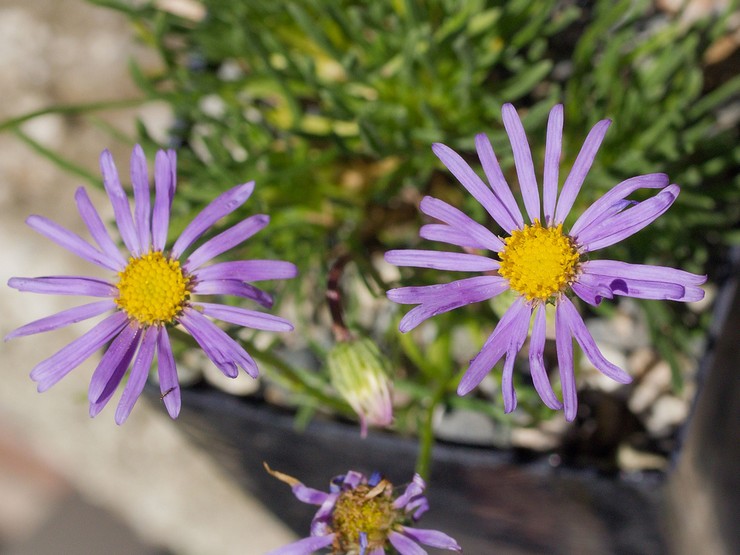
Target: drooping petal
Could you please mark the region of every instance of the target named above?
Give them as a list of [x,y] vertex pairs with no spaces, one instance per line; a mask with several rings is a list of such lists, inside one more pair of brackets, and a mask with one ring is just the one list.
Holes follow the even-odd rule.
[[193,287],[192,291],[197,294],[204,295],[232,295],[250,299],[267,308],[273,307],[273,299],[271,295],[252,285],[239,280],[225,279],[217,279],[211,280],[198,281]]
[[561,410],[564,406],[557,398],[551,386],[547,372],[544,366],[544,349],[546,338],[546,313],[545,306],[541,304],[536,309],[534,313],[534,319],[529,348],[529,354],[530,372],[535,389],[545,405],[554,410]]
[[559,169],[562,146],[563,116],[563,104],[558,104],[551,109],[548,120],[543,178],[543,213],[546,225],[551,225],[554,220],[555,209],[556,205],[559,179]]
[[127,316],[121,312],[116,312],[42,362],[35,366],[30,375],[32,379],[38,383],[38,391],[43,392],[50,388],[99,349],[120,331],[126,324]]
[[514,329],[509,339],[509,344],[506,350],[506,357],[502,374],[501,386],[505,409],[505,413],[509,413],[516,409],[517,399],[513,383],[513,374],[514,364],[518,353],[521,349],[526,339],[528,332],[531,313],[531,308],[526,318],[522,317],[513,322]]
[[251,195],[254,189],[253,181],[232,188],[221,194],[202,210],[183,231],[171,250],[172,257],[176,259],[180,257],[185,250],[207,230],[221,218],[231,213],[242,205]]
[[400,555],[428,555],[427,551],[422,548],[408,536],[392,530],[388,536],[390,542]]
[[590,272],[584,272],[578,280],[584,285],[599,289],[608,288],[612,294],[628,296],[635,298],[682,301],[689,302],[700,300],[705,295],[701,288],[693,286],[685,286],[677,283],[657,282],[624,277],[617,277],[594,274]]
[[121,271],[126,265],[126,260],[112,239],[99,214],[92,203],[83,187],[79,187],[75,193],[75,198],[79,214],[89,231],[91,235],[103,252],[106,253],[111,260],[115,261],[116,265],[115,271]]
[[584,181],[589,171],[605,135],[612,121],[607,119],[600,121],[592,128],[584,142],[580,151],[562,188],[557,204],[555,215],[555,224],[559,224],[563,222],[570,211]]
[[507,230],[513,229],[513,220],[502,203],[462,158],[462,157],[444,144],[436,143],[431,146],[434,153],[472,196],[480,203],[502,229]]
[[385,261],[398,266],[406,266],[456,271],[489,271],[498,269],[499,262],[485,256],[463,253],[433,251],[410,249],[392,250],[385,253]]
[[181,394],[176,366],[167,330],[165,327],[160,327],[157,339],[157,362],[161,396],[170,417],[174,419],[178,417],[181,407]]
[[435,530],[406,527],[401,527],[402,533],[417,542],[432,547],[460,552],[462,550],[457,541],[443,532]]
[[558,313],[562,313],[564,319],[579,344],[589,360],[598,370],[608,377],[620,383],[625,384],[629,383],[633,380],[626,372],[607,360],[600,351],[594,340],[571,301],[563,296],[558,306]]
[[[458,242],[451,242],[456,245],[487,249],[497,252],[503,249],[504,243],[487,228],[473,220],[461,211],[441,200],[427,196],[422,199],[419,209],[424,213],[445,223],[454,231],[469,238],[468,243],[462,245]],[[421,237],[434,240],[440,240],[425,236],[424,230],[432,228],[432,226],[423,226],[420,232]]]
[[609,299],[613,299],[613,292],[607,285],[598,283],[585,283],[583,274],[578,281],[571,284],[571,288],[577,296],[587,303],[593,306],[598,306],[604,298]]
[[283,547],[270,551],[265,555],[313,555],[316,551],[329,546],[333,543],[336,534],[329,534],[322,536],[313,536],[302,539]]
[[113,341],[101,360],[93,375],[88,393],[90,418],[97,416],[107,404],[112,397],[122,380],[138,348],[142,333],[142,329],[132,325],[127,325]]
[[193,252],[188,258],[183,267],[184,271],[189,272],[197,268],[206,262],[238,245],[249,238],[269,224],[269,217],[261,214],[247,218],[230,228],[207,241]]
[[152,243],[154,251],[163,251],[165,247],[166,243],[169,224],[171,206],[174,195],[175,186],[173,182],[175,171],[171,166],[171,157],[163,150],[159,150],[156,155],[155,160],[155,172],[154,176],[155,184],[155,197],[154,206],[152,214]]
[[502,228],[510,234],[513,229],[520,229],[524,227],[523,217],[509,186],[505,179],[489,139],[484,133],[476,135],[475,139],[476,149],[483,168],[490,185],[495,195],[503,205],[510,219],[507,226]]
[[556,348],[564,409],[565,417],[568,422],[573,421],[577,414],[578,404],[576,383],[575,382],[573,352],[571,330],[563,309],[564,303],[561,302],[557,304],[555,321],[556,331]]
[[134,196],[135,208],[134,206],[135,222],[135,226],[139,243],[141,250],[140,255],[148,251],[150,244],[151,216],[149,183],[146,157],[141,146],[137,144],[133,149],[130,161],[130,173]]
[[655,196],[636,205],[597,224],[592,225],[587,229],[582,231],[578,238],[578,242],[584,251],[594,251],[617,243],[639,231],[651,223],[661,215],[671,206],[678,196],[679,190],[678,185],[670,185]]
[[590,207],[586,209],[576,221],[570,231],[571,237],[578,237],[582,230],[586,230],[592,223],[602,221],[604,214],[608,211],[615,205],[637,190],[643,188],[663,188],[669,184],[668,175],[660,173],[655,173],[632,177],[618,184],[593,203]]
[[324,504],[326,502],[330,495],[329,493],[314,489],[304,485],[305,484],[299,482],[291,486],[292,492],[298,500],[305,503],[319,506]]
[[282,332],[288,332],[294,330],[293,326],[288,320],[274,315],[232,306],[211,303],[197,302],[192,305],[201,309],[205,315],[237,325],[254,329]]
[[115,414],[115,420],[116,424],[121,425],[126,421],[132,410],[134,405],[140,396],[146,383],[150,368],[154,358],[157,336],[159,332],[159,328],[151,325],[144,333],[139,350],[133,364],[127,381]]
[[129,205],[129,200],[120,182],[118,173],[112,156],[109,150],[105,149],[101,154],[100,159],[100,167],[104,185],[114,211],[114,215],[120,235],[126,246],[131,253],[136,255],[141,254],[141,250]]
[[413,499],[423,494],[426,487],[426,483],[422,477],[417,473],[415,473],[410,483],[406,487],[403,493],[395,499],[392,505],[394,509],[403,509]]
[[41,216],[35,215],[30,215],[26,221],[27,225],[39,233],[81,258],[99,266],[115,271],[120,270],[117,260],[112,258],[106,253],[101,252],[88,243],[81,237],[58,224]]
[[264,260],[255,259],[223,262],[199,268],[191,273],[197,281],[204,280],[235,280],[245,282],[250,282],[266,280],[289,279],[296,277],[298,272],[296,266],[289,262],[278,260]]
[[405,333],[411,330],[430,317],[470,304],[487,300],[508,289],[508,283],[505,279],[498,276],[478,276],[444,284],[406,287],[389,290],[386,294],[390,300],[402,304],[421,304],[404,316],[399,325],[399,330]]
[[530,222],[540,218],[540,204],[538,187],[535,175],[531,152],[521,120],[512,104],[508,103],[503,106],[502,111],[503,122],[508,135],[513,152],[516,170],[524,203]]
[[206,354],[225,375],[232,378],[237,376],[239,367],[243,368],[251,377],[256,378],[259,373],[256,363],[248,353],[225,332],[197,311],[186,307],[179,319],[182,324],[201,346]]
[[116,307],[113,300],[104,300],[83,305],[62,311],[50,316],[39,319],[18,328],[6,335],[4,339],[6,341],[13,338],[35,334],[53,330],[75,323],[97,316]]
[[518,326],[523,321],[529,322],[531,314],[531,309],[520,296],[512,304],[501,319],[481,350],[471,362],[469,367],[461,380],[457,390],[459,395],[465,395],[477,386],[506,352],[510,344],[512,336],[517,332]]
[[49,276],[51,277],[27,278],[11,278],[8,282],[9,287],[25,292],[31,292],[45,294],[74,295],[80,295],[98,297],[116,297],[118,292],[117,287],[99,279],[82,276]]

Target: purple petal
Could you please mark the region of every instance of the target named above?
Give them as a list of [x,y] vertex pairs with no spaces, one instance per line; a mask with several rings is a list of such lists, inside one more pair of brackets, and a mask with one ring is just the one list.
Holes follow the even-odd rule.
[[580,151],[564,184],[559,197],[555,214],[555,223],[559,224],[563,222],[569,213],[594,160],[603,139],[611,123],[609,119],[599,121],[590,131]]
[[166,244],[170,215],[171,206],[175,189],[175,167],[171,166],[174,161],[174,151],[165,152],[164,150],[159,150],[156,155],[155,162],[155,199],[152,217],[152,243],[155,251],[163,251]]
[[533,326],[529,348],[529,355],[530,371],[534,386],[537,392],[545,405],[554,410],[561,410],[564,406],[557,398],[551,386],[547,372],[544,366],[544,349],[546,338],[546,313],[545,306],[541,304],[535,310]]
[[551,109],[548,120],[543,178],[543,198],[544,216],[546,224],[549,225],[553,224],[558,191],[559,169],[562,146],[563,116],[563,108],[562,104],[558,104]]
[[221,218],[231,213],[242,205],[250,196],[255,188],[253,181],[232,188],[218,196],[197,215],[185,229],[175,243],[171,252],[172,257],[176,259],[180,257],[185,250],[207,230]]
[[104,281],[95,278],[80,276],[49,276],[51,277],[27,278],[11,278],[8,282],[9,287],[25,292],[31,292],[45,294],[72,295],[81,295],[97,297],[117,297],[118,291],[116,287]]
[[326,502],[330,495],[329,493],[314,489],[306,486],[300,482],[292,486],[292,491],[297,499],[304,503],[315,505],[322,505]]
[[571,301],[563,296],[558,306],[558,313],[562,313],[563,317],[569,328],[589,360],[598,370],[608,377],[620,383],[625,384],[629,383],[633,380],[626,372],[610,362],[605,358],[599,350],[594,340]]
[[426,487],[426,483],[418,473],[415,473],[410,483],[406,487],[403,494],[394,500],[392,507],[395,509],[403,509],[413,499],[423,494]]
[[421,304],[404,316],[399,325],[399,330],[404,333],[409,331],[430,317],[470,304],[487,300],[499,294],[509,288],[508,281],[498,276],[478,276],[443,284],[424,286],[416,286],[393,289],[388,291],[387,295],[390,300],[402,304]]
[[35,366],[30,375],[32,380],[38,382],[38,391],[42,392],[47,390],[93,354],[121,330],[126,324],[127,317],[124,313],[116,312],[98,324],[90,330],[64,347],[53,355]]
[[135,226],[139,244],[141,249],[140,254],[142,254],[149,250],[150,242],[151,216],[149,183],[146,157],[141,146],[137,144],[133,149],[130,161],[130,174],[134,194],[135,206]]
[[604,298],[611,299],[613,298],[613,292],[607,285],[598,283],[590,284],[583,283],[583,273],[579,279],[580,281],[571,284],[571,289],[575,292],[577,296],[592,306],[598,306]]
[[115,420],[116,424],[121,425],[126,421],[141,393],[145,385],[154,356],[157,337],[159,333],[159,328],[155,326],[150,326],[144,333],[138,353],[130,371],[129,376],[115,414]]
[[116,167],[110,151],[106,149],[101,153],[100,160],[100,167],[103,178],[103,183],[114,211],[114,215],[120,235],[126,246],[131,253],[135,255],[141,254],[141,251],[129,205],[129,200],[120,182]]
[[[467,244],[461,244],[457,241],[450,244],[491,250],[497,252],[503,249],[504,243],[488,229],[470,218],[466,214],[443,201],[427,196],[422,199],[420,206],[422,212],[447,224],[451,229],[464,237],[468,237]],[[421,237],[433,240],[441,240],[434,237],[425,237],[424,228],[432,228],[432,226],[424,226],[420,232]]]
[[238,325],[254,329],[281,332],[288,332],[294,330],[293,326],[289,321],[274,315],[232,306],[218,304],[198,302],[192,304],[201,309],[205,315]]
[[113,259],[105,253],[99,251],[88,243],[80,236],[68,230],[62,226],[46,218],[36,215],[32,215],[27,218],[26,222],[32,229],[83,259],[102,267],[115,271],[119,271],[120,267],[116,259]]
[[586,252],[600,249],[618,242],[632,235],[650,224],[667,210],[677,198],[680,188],[676,185],[669,185],[654,197],[639,203],[627,210],[591,226],[579,235],[578,242]]
[[336,535],[332,533],[324,536],[313,536],[299,540],[286,546],[271,551],[265,555],[312,555],[318,550],[330,546],[333,542]]
[[187,308],[181,315],[179,321],[196,340],[207,355],[226,376],[233,378],[237,376],[239,367],[243,368],[251,377],[256,378],[259,372],[255,362],[249,354],[225,332],[197,311]]
[[91,235],[103,252],[112,260],[117,264],[114,270],[119,271],[123,269],[126,265],[126,260],[121,254],[118,248],[112,239],[100,216],[90,200],[84,188],[80,186],[75,193],[75,198],[79,214],[86,225]]
[[277,260],[244,260],[218,263],[197,269],[192,274],[197,281],[205,280],[234,280],[246,282],[294,278],[297,274],[297,269],[295,265],[289,262]]
[[632,264],[620,261],[604,260],[593,260],[583,263],[582,268],[584,272],[614,277],[638,279],[642,280],[698,286],[706,282],[708,276],[694,274],[683,270],[659,266],[639,264]]
[[391,530],[388,536],[389,541],[398,551],[400,555],[428,555],[427,552],[416,543],[408,537],[398,532]]
[[463,253],[407,249],[402,250],[392,250],[385,253],[385,259],[388,263],[400,266],[406,266],[456,271],[489,271],[498,269],[500,262],[485,256]]
[[417,542],[426,545],[437,548],[460,552],[462,550],[456,540],[444,533],[439,531],[426,529],[420,529],[401,526],[402,533]]
[[600,275],[584,271],[579,278],[581,284],[599,289],[608,288],[612,294],[628,296],[635,298],[682,301],[687,302],[699,300],[703,297],[703,290],[697,287],[688,288],[676,283],[665,283],[641,280]]
[[183,271],[190,272],[222,253],[227,251],[243,242],[265,227],[269,222],[269,216],[260,214],[247,218],[225,231],[208,240],[191,254],[183,266]]
[[98,365],[91,380],[88,393],[89,405],[89,413],[91,417],[97,416],[107,404],[120,384],[130,364],[133,359],[141,338],[141,328],[129,323],[113,341]]
[[656,173],[633,177],[622,182],[614,187],[597,200],[587,209],[582,213],[569,232],[572,237],[578,237],[580,232],[587,229],[592,223],[602,221],[605,214],[629,195],[641,188],[663,188],[669,184],[667,175],[660,173]]
[[512,104],[508,103],[502,107],[503,122],[509,138],[514,156],[515,166],[526,211],[531,222],[540,218],[540,204],[538,187],[535,175],[531,152],[521,120]]
[[75,323],[97,316],[107,311],[115,308],[115,303],[111,300],[104,300],[91,303],[65,310],[44,318],[39,319],[18,328],[8,334],[4,339],[6,341],[12,338],[40,333],[53,330]]
[[509,217],[507,221],[508,225],[502,228],[510,234],[513,229],[522,229],[524,224],[523,218],[515,199],[508,184],[505,179],[488,137],[482,133],[475,136],[476,149],[483,168],[494,194],[504,206],[505,211]]
[[115,374],[117,368],[125,358],[126,353],[131,350],[131,359],[141,337],[141,328],[131,323],[120,331],[102,357],[93,374],[88,389],[88,399],[91,403],[98,402],[104,394],[115,389],[123,374],[128,367],[129,360],[126,364],[118,380],[111,386],[111,377]]
[[193,293],[204,295],[231,295],[248,298],[267,308],[273,307],[273,299],[269,294],[250,284],[244,283],[238,280],[224,279],[218,280],[210,280],[197,282],[192,289]]
[[555,323],[556,327],[556,348],[563,401],[565,417],[568,422],[573,421],[577,415],[578,403],[574,371],[573,351],[571,331],[570,327],[564,314],[564,303],[561,302],[557,304]]
[[502,203],[491,190],[459,155],[447,146],[440,143],[432,144],[432,149],[435,154],[466,189],[487,211],[500,227],[508,231],[512,229],[513,220]]
[[522,298],[518,297],[505,313],[485,343],[481,350],[471,362],[460,382],[457,391],[458,395],[464,395],[474,389],[491,370],[504,354],[510,345],[512,336],[516,334],[522,321],[530,322],[531,309]]
[[531,314],[531,308],[525,317],[521,317],[511,324],[514,329],[509,339],[509,344],[506,350],[506,357],[502,374],[502,380],[501,384],[503,400],[504,400],[505,413],[509,413],[516,409],[517,401],[513,383],[513,369],[517,354],[521,349],[527,336]]
[[168,333],[165,327],[161,327],[157,339],[157,358],[158,374],[162,399],[170,417],[174,419],[178,417],[181,407],[181,394],[176,366],[170,342]]

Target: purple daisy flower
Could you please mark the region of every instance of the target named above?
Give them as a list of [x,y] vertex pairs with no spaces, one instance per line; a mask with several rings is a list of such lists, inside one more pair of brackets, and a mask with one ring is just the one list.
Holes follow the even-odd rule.
[[[558,104],[551,110],[548,122],[544,167],[542,204],[527,138],[515,108],[509,103],[502,108],[503,120],[511,144],[528,224],[504,177],[489,140],[483,133],[476,136],[476,149],[490,188],[455,151],[442,144],[434,144],[432,150],[507,235],[501,237],[442,200],[426,196],[419,205],[422,212],[442,222],[423,226],[420,231],[421,238],[444,242],[471,250],[487,250],[495,255],[491,257],[471,252],[459,253],[418,250],[394,250],[386,253],[385,260],[394,265],[482,273],[485,274],[439,285],[395,288],[387,292],[392,302],[418,305],[401,319],[399,330],[406,333],[430,317],[472,303],[485,301],[509,289],[518,295],[474,359],[458,385],[458,393],[463,396],[476,387],[500,359],[505,356],[502,383],[505,412],[512,412],[517,405],[513,384],[514,359],[526,340],[533,320],[529,352],[530,371],[535,388],[547,407],[558,410],[564,407],[567,421],[576,417],[577,402],[573,363],[572,336],[598,371],[620,383],[629,383],[632,377],[603,357],[569,296],[569,292],[592,305],[598,305],[602,299],[620,295],[646,299],[664,299],[688,302],[700,300],[705,292],[698,286],[706,281],[706,277],[671,268],[606,260],[587,260],[587,254],[630,237],[664,213],[676,199],[680,189],[663,174],[648,174],[627,179],[610,190],[579,216],[567,234],[562,228],[611,121],[602,120],[591,129],[559,194],[558,179],[562,140],[563,108]],[[543,364],[546,322],[545,303],[555,304],[556,347],[563,402],[556,399]],[[626,198],[640,189],[659,189],[656,195],[639,203]]]
[[163,401],[171,417],[176,418],[180,412],[181,400],[177,372],[166,326],[179,325],[190,333],[217,367],[228,377],[236,377],[241,367],[253,378],[259,374],[253,358],[208,317],[251,328],[272,331],[289,331],[294,328],[287,320],[265,313],[227,305],[195,301],[193,295],[232,295],[248,298],[265,307],[272,306],[272,297],[249,282],[295,277],[297,270],[291,262],[262,260],[224,262],[206,265],[213,258],[238,245],[265,227],[270,219],[265,215],[251,216],[201,244],[180,264],[183,253],[215,223],[241,206],[253,192],[254,181],[227,190],[209,204],[185,229],[169,250],[165,250],[171,206],[176,186],[176,155],[173,150],[159,151],[156,156],[154,177],[155,193],[152,208],[146,157],[138,144],[133,150],[130,170],[134,196],[133,215],[110,151],[102,151],[100,162],[104,185],[111,202],[120,236],[130,255],[124,256],[113,241],[83,187],[76,190],[75,197],[78,210],[97,246],[92,245],[78,235],[43,217],[32,214],[26,221],[31,228],[84,259],[115,273],[111,281],[82,276],[59,276],[32,278],[11,278],[7,285],[21,291],[67,295],[84,295],[104,299],[64,311],[23,326],[6,335],[8,339],[52,330],[113,311],[90,330],[35,367],[31,373],[40,393],[48,389],[106,344],[111,342],[93,374],[89,388],[90,416],[96,416],[108,402],[131,364],[131,370],[115,414],[115,423],[122,424],[126,420],[142,391],[155,355]]
[[392,546],[402,555],[425,555],[426,551],[418,544],[454,551],[461,552],[461,548],[453,538],[436,530],[412,528],[409,524],[416,522],[429,507],[427,499],[423,494],[426,484],[417,473],[401,495],[394,497],[393,485],[376,473],[368,477],[359,472],[350,471],[331,480],[329,492],[323,492],[306,486],[294,477],[271,470],[265,463],[265,467],[270,474],[291,486],[294,494],[300,501],[320,507],[312,520],[310,536],[271,552],[266,555],[309,555],[323,548],[331,548],[332,555],[384,555],[386,547]]

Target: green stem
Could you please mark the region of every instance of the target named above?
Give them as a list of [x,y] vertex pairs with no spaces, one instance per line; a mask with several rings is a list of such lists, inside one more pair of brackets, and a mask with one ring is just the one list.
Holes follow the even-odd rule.
[[271,366],[282,377],[291,382],[296,391],[302,390],[316,400],[323,406],[331,409],[343,415],[350,416],[354,415],[354,411],[345,403],[326,393],[320,388],[310,383],[298,372],[277,356],[271,353],[253,348],[249,351],[255,358],[264,362]]
[[428,480],[430,472],[433,449],[435,443],[435,439],[433,429],[433,423],[434,411],[444,397],[447,387],[447,383],[441,383],[435,390],[430,400],[419,434],[419,450],[416,463],[416,471],[424,480]]
[[15,128],[29,120],[46,115],[55,114],[69,115],[102,110],[124,108],[135,106],[151,100],[147,98],[138,98],[136,99],[124,99],[108,101],[103,101],[80,104],[62,105],[49,107],[38,110],[0,122],[0,132],[10,128]]

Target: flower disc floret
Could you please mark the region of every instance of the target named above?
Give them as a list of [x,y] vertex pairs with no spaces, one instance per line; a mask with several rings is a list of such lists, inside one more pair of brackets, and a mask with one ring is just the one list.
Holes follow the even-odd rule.
[[173,322],[182,311],[190,297],[189,285],[190,279],[183,272],[178,261],[168,259],[160,252],[150,252],[140,257],[131,258],[123,271],[119,272],[118,295],[115,301],[117,305],[140,324],[150,326]]
[[561,292],[574,281],[578,271],[579,255],[574,241],[562,232],[562,225],[551,227],[543,227],[537,219],[532,225],[524,225],[522,229],[516,229],[504,242],[504,249],[498,253],[501,263],[498,273],[509,281],[510,287],[530,301],[537,300],[544,302]]
[[344,552],[359,544],[361,532],[367,535],[368,547],[382,547],[387,542],[387,536],[393,525],[401,516],[398,510],[393,508],[391,494],[392,486],[383,480],[379,485],[371,489],[368,485],[362,484],[353,489],[343,491],[339,496],[334,507],[332,527],[337,535],[337,541],[340,552]]

